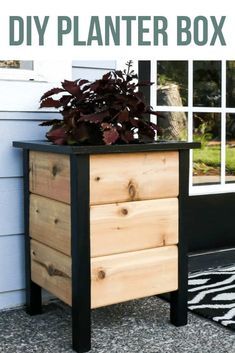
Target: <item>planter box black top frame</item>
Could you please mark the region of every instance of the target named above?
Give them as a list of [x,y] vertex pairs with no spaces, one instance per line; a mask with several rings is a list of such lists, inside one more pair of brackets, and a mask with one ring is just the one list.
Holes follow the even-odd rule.
[[55,145],[50,142],[46,141],[35,140],[33,141],[14,141],[13,144],[14,147],[22,148],[28,150],[57,153],[60,154],[99,154],[122,153],[141,152],[162,151],[185,150],[197,148],[200,148],[201,144],[197,142],[164,141],[164,142],[161,141],[152,143],[140,144],[113,145],[93,145],[89,146],[81,145],[72,145],[74,146],[66,145]]

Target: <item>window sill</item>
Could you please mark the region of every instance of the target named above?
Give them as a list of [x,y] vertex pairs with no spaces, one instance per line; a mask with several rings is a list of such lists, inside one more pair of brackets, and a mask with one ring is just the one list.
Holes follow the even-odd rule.
[[11,69],[0,69],[0,80],[3,81],[24,81],[43,82],[47,82],[47,81],[44,76],[36,73],[35,71],[31,70]]

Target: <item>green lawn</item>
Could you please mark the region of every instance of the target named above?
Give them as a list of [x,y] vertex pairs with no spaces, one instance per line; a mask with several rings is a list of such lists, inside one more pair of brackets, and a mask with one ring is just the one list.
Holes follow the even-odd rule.
[[[206,174],[208,173],[213,174],[213,170],[218,172],[218,170],[220,167],[220,146],[208,146],[210,147],[205,147],[201,149],[197,149],[193,151],[194,161],[194,170],[197,174],[199,173]],[[235,175],[235,148],[227,147],[226,150],[226,171],[228,174]]]

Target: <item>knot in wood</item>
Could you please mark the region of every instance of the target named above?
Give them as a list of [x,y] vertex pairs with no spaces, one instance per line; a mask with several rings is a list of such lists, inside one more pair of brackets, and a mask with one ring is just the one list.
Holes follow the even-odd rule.
[[103,270],[99,270],[98,273],[98,279],[104,279],[106,276],[105,271]]
[[52,168],[52,175],[55,177],[58,172],[58,169],[56,165],[55,164]]
[[134,199],[136,195],[136,190],[135,186],[131,180],[128,185],[128,189],[129,195],[131,199]]
[[128,210],[126,208],[122,208],[121,211],[121,212],[123,215],[127,215],[128,214]]
[[53,265],[49,265],[48,268],[48,272],[49,276],[51,276],[55,275],[55,269]]
[[96,178],[95,176],[95,181],[100,181],[101,178],[98,176]]
[[55,225],[56,224],[60,221],[56,218],[54,220]]

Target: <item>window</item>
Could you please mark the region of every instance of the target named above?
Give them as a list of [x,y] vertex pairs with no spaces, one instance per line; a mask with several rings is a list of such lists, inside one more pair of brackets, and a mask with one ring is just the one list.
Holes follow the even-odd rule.
[[0,68],[16,69],[33,70],[33,61],[29,61],[11,60],[0,60]]
[[235,61],[208,61],[162,61],[152,62],[151,73],[152,71],[152,80],[157,81],[156,90],[152,88],[151,97],[151,103],[161,115],[158,119],[158,124],[160,128],[159,138],[166,140],[177,140],[200,141],[202,145],[202,149],[191,151],[191,157],[190,194],[197,194],[235,191]]
[[53,83],[57,85],[65,79],[72,79],[72,61],[68,59],[69,60],[56,60],[52,59],[31,61],[29,60],[22,61],[18,60],[0,60],[0,80],[15,81],[26,81],[45,82],[43,83],[49,82]]
[[34,75],[33,66],[33,61],[10,60],[0,60],[0,80],[33,80],[35,79]]

